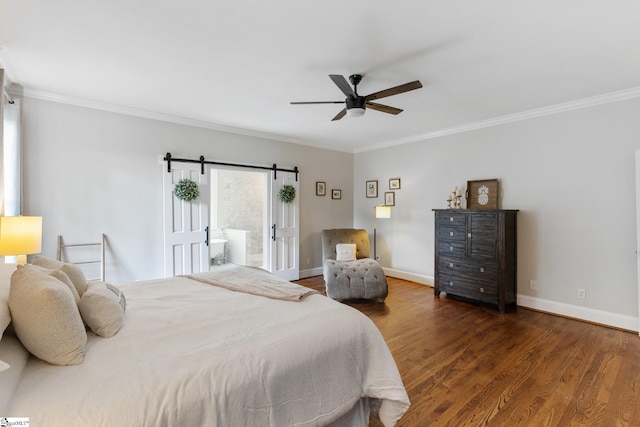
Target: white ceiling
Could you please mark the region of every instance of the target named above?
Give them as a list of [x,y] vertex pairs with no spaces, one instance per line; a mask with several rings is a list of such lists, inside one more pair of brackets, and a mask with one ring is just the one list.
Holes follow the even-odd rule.
[[[13,86],[10,91],[23,90],[25,94],[237,132],[353,152],[420,139],[476,124],[495,122],[510,116],[594,97],[640,96],[640,2],[636,0],[539,0],[535,1],[491,0],[322,1],[174,0],[0,0],[0,63]],[[396,116],[369,110],[364,117],[331,121],[342,105],[290,105],[289,101],[331,101],[345,98],[327,75],[363,73],[364,77],[358,92],[363,95],[418,79],[425,87],[379,101],[406,111]]]

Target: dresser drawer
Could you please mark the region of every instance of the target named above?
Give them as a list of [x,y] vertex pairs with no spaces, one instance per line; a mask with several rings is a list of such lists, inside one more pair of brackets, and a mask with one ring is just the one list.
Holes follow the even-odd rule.
[[439,213],[437,216],[437,223],[438,227],[461,227],[466,230],[466,217],[464,213],[452,212],[448,212],[446,213]]
[[445,271],[454,272],[459,275],[482,281],[486,283],[493,282],[497,282],[498,279],[499,267],[498,263],[492,260],[481,261],[475,260],[471,260],[467,257],[456,256],[456,254],[445,253],[441,253],[439,259],[438,267],[439,271]]
[[479,283],[475,280],[458,276],[454,274],[440,273],[439,276],[439,290],[446,293],[491,303],[497,303],[498,295],[497,285],[493,284],[486,285]]
[[487,259],[489,260],[481,261],[476,260],[466,265],[466,270],[475,277],[478,281],[482,281],[484,283],[496,283],[498,280],[499,274],[499,266],[497,262],[493,260]]
[[471,289],[475,289],[479,291],[497,295],[498,285],[496,281],[479,279],[475,276],[451,269],[444,269],[439,271],[438,275],[440,282],[441,290],[445,290],[445,286],[462,286]]
[[459,271],[464,264],[463,258],[458,258],[441,255],[439,259],[438,266],[438,271],[451,273]]
[[465,255],[466,244],[464,240],[460,241],[444,241],[440,240],[438,249],[440,257],[461,257]]
[[441,242],[446,241],[444,242],[455,241],[460,241],[464,242],[466,239],[466,229],[463,227],[448,226],[444,226],[438,229],[438,237]]

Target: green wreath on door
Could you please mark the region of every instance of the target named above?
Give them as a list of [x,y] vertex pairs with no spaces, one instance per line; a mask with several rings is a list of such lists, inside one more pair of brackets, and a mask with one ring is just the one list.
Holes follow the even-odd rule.
[[184,201],[189,202],[195,200],[199,197],[199,188],[197,183],[189,179],[185,179],[178,181],[174,188],[174,193],[177,198]]
[[282,202],[286,203],[290,203],[294,200],[296,195],[296,191],[294,187],[290,185],[284,185],[279,191],[279,198]]

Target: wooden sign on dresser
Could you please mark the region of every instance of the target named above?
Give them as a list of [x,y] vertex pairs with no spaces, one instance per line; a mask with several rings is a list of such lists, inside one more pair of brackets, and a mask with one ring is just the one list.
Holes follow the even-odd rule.
[[517,284],[517,210],[441,209],[434,209],[435,215],[435,283],[434,295],[438,297],[443,292],[477,301],[497,305],[499,312],[504,313],[507,305],[516,304]]

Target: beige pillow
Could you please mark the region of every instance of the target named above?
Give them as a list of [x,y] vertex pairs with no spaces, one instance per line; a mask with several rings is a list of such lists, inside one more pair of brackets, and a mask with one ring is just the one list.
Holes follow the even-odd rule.
[[101,281],[93,281],[88,283],[88,288],[82,296],[78,307],[83,320],[92,331],[96,334],[103,337],[110,337],[116,334],[123,326],[126,307],[126,300],[124,294],[119,289],[112,285]]
[[39,266],[50,269],[60,269],[67,275],[74,285],[80,297],[84,293],[87,287],[87,280],[81,268],[76,265],[70,263],[66,263],[50,258],[42,256],[37,256],[34,258],[33,265]]
[[68,275],[59,269],[50,269],[43,267],[37,266],[33,266],[39,269],[45,273],[50,275],[61,281],[63,283],[69,288],[72,293],[77,304],[79,303],[80,297],[77,290],[75,286],[70,279]]
[[336,261],[354,261],[356,258],[356,244],[336,244]]
[[83,363],[87,338],[85,329],[72,293],[66,285],[54,277],[47,274],[35,267],[27,264],[19,266],[12,276],[9,298],[9,304],[13,326],[17,336],[27,350],[40,359],[56,365],[73,365]]

